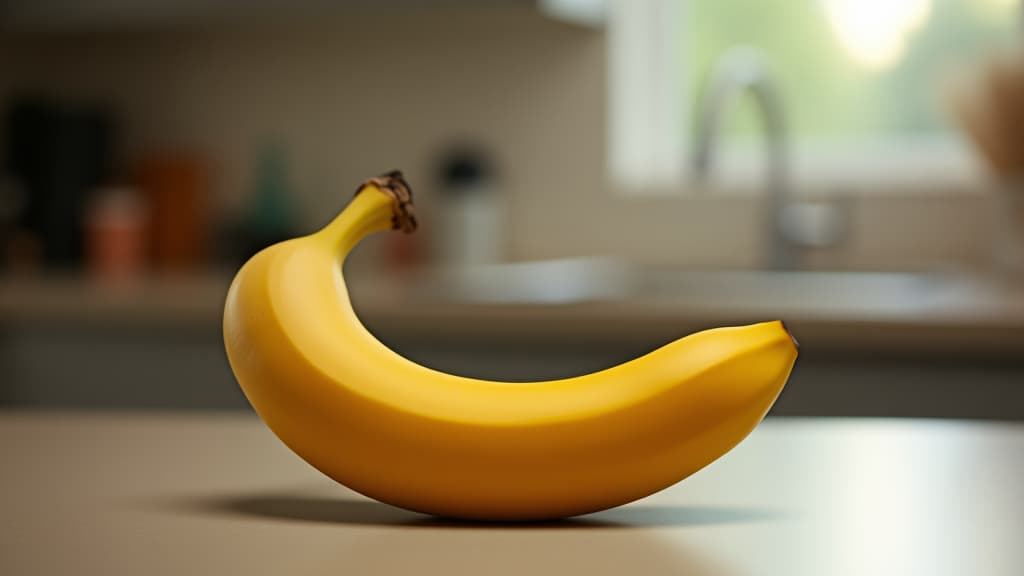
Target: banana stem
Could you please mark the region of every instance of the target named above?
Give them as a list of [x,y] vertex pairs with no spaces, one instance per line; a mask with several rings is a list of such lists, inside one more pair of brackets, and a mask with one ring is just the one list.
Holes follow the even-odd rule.
[[384,175],[367,180],[357,190],[354,198],[336,218],[321,230],[318,234],[327,237],[329,243],[343,256],[365,237],[375,232],[390,229],[411,233],[416,229],[417,223],[413,209],[411,190],[399,171],[393,171]]
[[399,229],[406,233],[413,233],[417,227],[417,222],[413,208],[412,191],[399,170],[393,170],[383,175],[367,180],[356,190],[356,195],[368,188],[375,188],[391,197],[393,202],[393,213],[392,224],[393,229]]

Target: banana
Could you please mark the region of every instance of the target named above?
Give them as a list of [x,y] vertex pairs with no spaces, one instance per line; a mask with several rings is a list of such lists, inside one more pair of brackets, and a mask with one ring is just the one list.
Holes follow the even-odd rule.
[[225,347],[234,375],[253,407],[282,442],[322,473],[366,496],[406,509],[452,518],[507,521],[551,519],[589,513],[627,503],[666,488],[708,465],[743,440],[763,418],[784,386],[797,356],[797,344],[780,321],[709,330],[689,335],[624,364],[584,376],[544,382],[514,383],[478,380],[439,372],[409,361],[383,345],[364,328],[350,304],[342,271],[345,256],[361,239],[379,230],[416,228],[409,189],[398,172],[367,181],[346,208],[321,231],[268,247],[247,261],[234,278],[226,298],[223,323]]

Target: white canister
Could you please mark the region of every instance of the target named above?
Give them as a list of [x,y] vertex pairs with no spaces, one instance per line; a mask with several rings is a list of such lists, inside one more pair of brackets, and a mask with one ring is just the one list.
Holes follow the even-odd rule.
[[436,232],[439,262],[442,266],[460,268],[499,263],[502,259],[503,217],[503,201],[489,162],[481,152],[472,149],[452,152],[441,165],[440,177],[439,226]]

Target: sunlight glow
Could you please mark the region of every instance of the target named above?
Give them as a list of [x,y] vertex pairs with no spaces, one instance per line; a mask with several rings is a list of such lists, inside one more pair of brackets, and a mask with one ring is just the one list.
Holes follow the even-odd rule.
[[1017,11],[1021,8],[1020,0],[973,0],[972,5],[990,18],[1001,19],[1014,16]]
[[823,0],[827,16],[842,46],[854,60],[864,66],[875,69],[886,69],[898,63],[904,54],[908,37],[926,21],[931,11],[931,0]]
[[1017,9],[1019,5],[1019,0],[985,0],[982,2],[1002,11],[1008,12]]

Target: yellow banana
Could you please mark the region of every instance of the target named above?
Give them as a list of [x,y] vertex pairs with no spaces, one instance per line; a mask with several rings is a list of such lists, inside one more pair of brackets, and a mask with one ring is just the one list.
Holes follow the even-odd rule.
[[411,362],[382,345],[362,325],[350,305],[341,269],[346,255],[363,238],[376,231],[415,228],[410,191],[398,172],[368,181],[337,218],[317,233],[271,246],[251,258],[239,271],[227,294],[223,325],[226,350],[235,376],[255,410],[284,443],[322,473],[369,497],[408,509],[449,517],[492,520],[530,520],[564,517],[597,511],[633,501],[676,483],[714,461],[744,439],[764,417],[785,384],[797,356],[796,344],[780,321],[703,331],[680,339],[632,361],[589,375],[545,382],[511,383],[479,380],[442,373]]

